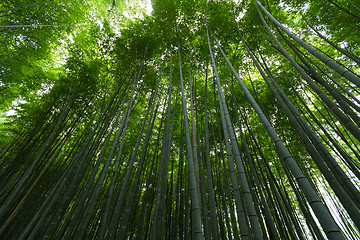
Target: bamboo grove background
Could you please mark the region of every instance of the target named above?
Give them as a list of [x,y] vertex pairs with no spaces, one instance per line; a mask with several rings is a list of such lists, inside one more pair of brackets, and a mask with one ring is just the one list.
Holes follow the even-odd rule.
[[[152,1],[152,13],[147,12],[143,1],[51,1],[0,1],[0,92],[1,96],[0,141],[0,239],[360,239],[360,150],[360,79],[359,74],[360,4],[355,1],[326,0],[292,1],[191,1]],[[11,108],[17,111],[9,115]]]

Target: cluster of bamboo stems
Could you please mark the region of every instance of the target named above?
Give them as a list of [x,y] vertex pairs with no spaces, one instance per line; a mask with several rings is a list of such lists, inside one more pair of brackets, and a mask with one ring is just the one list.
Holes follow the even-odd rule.
[[[204,102],[199,102],[197,83],[189,63],[189,80],[183,77],[182,47],[178,40],[176,45],[171,42],[159,71],[153,88],[148,96],[143,95],[141,82],[147,51],[143,50],[143,58],[136,61],[133,66],[125,70],[111,97],[98,106],[90,119],[85,117],[93,103],[92,97],[80,108],[74,108],[79,89],[75,84],[57,113],[45,109],[42,118],[37,120],[32,131],[18,137],[1,155],[0,238],[5,239],[218,239],[309,239],[342,239],[359,236],[360,223],[359,160],[360,125],[359,76],[303,41],[275,19],[259,2],[255,0],[259,15],[269,34],[269,41],[288,61],[304,82],[302,89],[297,88],[283,66],[283,72],[297,99],[294,103],[275,77],[260,49],[251,49],[238,28],[239,37],[253,63],[273,95],[311,159],[332,190],[326,199],[320,192],[325,190],[315,182],[295,148],[282,140],[256,94],[250,92],[205,20],[209,58],[205,69]],[[308,23],[318,36],[360,66],[360,59],[323,36]],[[218,72],[219,59],[225,62],[231,72],[231,86],[224,83]],[[236,88],[240,86],[251,106],[252,113],[238,103]],[[259,135],[249,115],[254,113],[266,131]],[[316,111],[309,107],[309,102],[317,100],[325,111]],[[173,49],[177,49],[178,61],[173,64]],[[308,53],[324,64],[320,65],[310,58]],[[263,14],[275,25],[271,29]],[[139,111],[143,112],[140,119],[133,118]],[[163,77],[166,66],[169,78]],[[327,130],[321,119],[332,128]],[[273,31],[277,31],[285,47]],[[179,67],[175,75],[173,65]],[[215,58],[214,47],[219,51]],[[320,105],[313,103],[315,110]],[[213,77],[213,85],[208,84]]]

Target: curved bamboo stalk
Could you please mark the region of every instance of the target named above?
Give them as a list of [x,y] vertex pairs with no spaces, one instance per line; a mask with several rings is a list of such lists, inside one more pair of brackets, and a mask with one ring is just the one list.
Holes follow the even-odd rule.
[[178,46],[179,68],[181,86],[182,104],[184,119],[185,130],[186,144],[186,149],[188,162],[189,174],[189,179],[191,198],[191,210],[192,236],[195,240],[199,239],[203,239],[202,230],[202,225],[200,207],[200,203],[197,189],[198,189],[196,182],[195,170],[192,147],[190,136],[186,104],[185,97],[184,86],[182,72],[182,66],[180,52],[180,45],[178,39]]
[[211,167],[210,156],[209,141],[209,137],[208,120],[207,99],[207,90],[208,68],[208,63],[206,68],[205,85],[205,102],[204,107],[205,117],[204,122],[205,120],[205,130],[204,128],[205,134],[206,158],[207,178],[208,184],[209,198],[210,220],[211,229],[212,235],[212,239],[218,239],[219,237],[219,231],[217,225],[217,219],[215,202],[212,176]]
[[37,5],[51,1],[53,0],[45,0],[43,1],[31,4],[29,4],[22,6],[8,9],[4,10],[0,10],[0,13],[8,12],[13,11],[20,9],[29,7]]
[[325,93],[320,89],[320,87],[315,84],[309,76],[289,54],[282,45],[277,39],[271,31],[269,27],[265,21],[260,11],[260,9],[258,9],[259,15],[265,26],[268,31],[278,47],[278,49],[290,62],[300,74],[303,78],[311,87],[321,98],[331,110],[335,115],[343,124],[353,135],[356,139],[360,141],[360,129],[341,111],[340,110],[333,101],[327,97]]
[[276,20],[261,4],[258,0],[255,0],[257,6],[259,6],[263,11],[272,21],[275,25],[276,25],[299,44],[316,57],[331,68],[335,70],[337,72],[342,76],[346,78],[353,83],[359,87],[360,87],[360,78],[354,74],[345,69],[333,61],[316,50],[299,38],[292,33]]
[[309,203],[317,217],[318,217],[319,221],[327,235],[331,239],[344,239],[343,234],[325,206],[321,201],[318,196],[316,192],[312,187],[281,140],[273,128],[268,120],[264,115],[259,107],[233,67],[224,53],[221,47],[215,37],[213,36],[221,54],[231,70],[245,94],[261,120],[274,144],[278,154],[280,158],[282,158],[291,171],[300,187],[303,191]]
[[305,17],[301,11],[299,11],[302,17],[307,24],[318,36],[329,44],[337,50],[355,62],[360,66],[360,58],[351,53],[344,49],[336,45],[336,44],[329,40],[318,31],[315,28]]
[[209,50],[213,66],[213,70],[215,77],[217,85],[218,92],[221,112],[225,135],[227,131],[230,137],[225,139],[230,139],[232,149],[236,163],[238,172],[240,178],[240,182],[245,205],[247,213],[251,223],[251,229],[254,235],[253,234],[254,239],[262,239],[262,233],[259,224],[258,216],[257,216],[253,200],[250,192],[250,188],[248,182],[246,174],[239,150],[238,145],[229,115],[229,112],[226,105],[225,98],[222,91],[220,82],[217,71],[214,57],[211,48],[208,30],[208,25],[207,28],[207,35]]

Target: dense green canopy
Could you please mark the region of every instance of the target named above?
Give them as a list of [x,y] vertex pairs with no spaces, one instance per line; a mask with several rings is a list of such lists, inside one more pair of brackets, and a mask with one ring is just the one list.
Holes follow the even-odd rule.
[[25,0],[14,1],[6,0],[0,3],[0,239],[360,239],[360,227],[360,4],[352,0],[283,1],[271,0],[178,0],[154,0],[150,3],[144,0],[43,1]]

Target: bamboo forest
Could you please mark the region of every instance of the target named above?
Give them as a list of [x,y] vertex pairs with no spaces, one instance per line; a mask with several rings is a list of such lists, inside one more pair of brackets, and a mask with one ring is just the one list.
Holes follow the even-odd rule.
[[0,239],[8,240],[29,239],[171,239],[302,239],[360,240],[360,0],[67,0],[0,0]]

